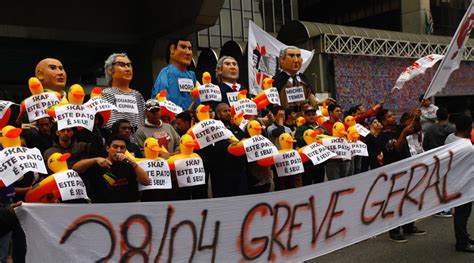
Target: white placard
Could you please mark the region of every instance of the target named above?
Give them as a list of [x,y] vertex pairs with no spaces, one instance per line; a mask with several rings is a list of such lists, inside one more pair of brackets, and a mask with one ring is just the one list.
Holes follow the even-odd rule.
[[77,127],[82,127],[87,129],[91,131],[93,130],[95,114],[91,110],[86,108],[82,105],[76,104],[66,104],[68,105],[59,106],[55,107],[56,118],[58,126],[58,131],[66,128]]
[[281,105],[279,94],[276,88],[273,87],[265,90],[264,89],[265,95],[266,95],[268,100],[271,104],[280,105]]
[[235,108],[235,105],[238,99],[238,96],[239,92],[228,92],[226,93],[228,101],[230,106],[234,105]]
[[356,141],[354,142],[349,142],[349,144],[351,148],[351,155],[354,156],[368,156],[368,152],[367,145],[364,143],[360,141]]
[[178,82],[179,90],[182,92],[187,92],[189,93],[194,88],[194,84],[192,79],[184,78],[178,78]]
[[60,192],[62,201],[72,200],[77,199],[85,199],[89,200],[86,190],[85,185],[78,173],[73,170],[69,170],[60,172],[53,175],[57,186]]
[[222,140],[231,138],[233,134],[230,130],[228,130],[222,122],[218,120],[209,119],[201,121],[192,127],[192,131],[201,149]]
[[183,110],[182,108],[171,101],[167,100],[163,101],[160,101],[159,103],[160,107],[164,107],[165,108],[169,111],[173,113],[178,114],[182,112],[183,112]]
[[86,108],[91,109],[91,111],[95,113],[100,112],[111,110],[117,110],[117,108],[112,104],[105,100],[100,97],[94,97],[82,105]]
[[304,169],[302,160],[300,156],[296,150],[290,150],[292,151],[282,152],[274,156],[274,162],[277,172],[278,177],[281,177],[294,175],[299,174],[304,172]]
[[237,114],[243,112],[245,116],[246,115],[256,115],[258,114],[257,107],[256,103],[250,100],[250,99],[244,98],[246,99],[241,99],[237,101],[234,105],[234,109],[236,113]]
[[216,101],[220,102],[221,100],[222,102],[222,96],[220,90],[220,89],[217,85],[211,84],[204,84],[206,85],[202,85],[198,86],[199,97],[201,102]]
[[205,184],[205,172],[202,160],[201,158],[186,158],[188,159],[175,160],[176,175],[179,187],[187,187]]
[[11,148],[6,148],[0,151],[0,177],[5,185],[6,186],[10,185],[16,181],[22,178],[23,175],[30,171],[45,174],[47,174],[47,172],[43,158],[41,152],[36,148],[31,149],[24,147],[9,147]]
[[249,120],[245,119],[243,119],[240,124],[239,127],[244,133],[246,130],[246,128],[249,122]]
[[285,91],[287,98],[288,103],[303,101],[307,98],[305,98],[304,90],[303,86],[300,86],[296,87],[286,88]]
[[333,157],[337,155],[336,154],[330,151],[324,146],[316,142],[306,146],[302,152],[309,158],[314,165],[320,164]]
[[3,117],[8,109],[13,103],[14,102],[0,100],[0,119],[3,118]]
[[243,145],[245,150],[248,162],[253,162],[265,158],[272,157],[278,153],[277,149],[273,143],[265,137],[261,135],[255,135],[243,141]]
[[362,125],[358,123],[355,126],[356,129],[360,136],[365,137],[370,133],[370,130],[369,130]]
[[137,163],[147,174],[151,180],[151,184],[146,186],[138,183],[138,187],[139,191],[157,189],[172,189],[171,175],[168,163],[164,160],[157,160],[144,160]]
[[138,110],[137,101],[135,97],[131,95],[114,95],[115,97],[116,105],[118,113],[119,112],[126,113],[130,113],[139,114]]
[[40,94],[31,96],[25,99],[25,106],[29,121],[32,122],[45,117],[49,117],[47,112],[49,108],[56,105],[60,103],[60,101],[56,94],[51,92],[47,92]]
[[351,148],[346,139],[342,138],[324,138],[322,141],[324,146],[329,150],[336,154],[332,159],[339,159],[350,160],[352,157],[351,152]]

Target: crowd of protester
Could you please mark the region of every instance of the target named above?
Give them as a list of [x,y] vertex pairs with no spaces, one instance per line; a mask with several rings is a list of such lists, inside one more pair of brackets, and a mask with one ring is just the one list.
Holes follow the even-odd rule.
[[[133,76],[133,63],[126,54],[112,54],[105,62],[105,70],[109,86],[103,90],[102,97],[111,104],[116,104],[116,95],[127,95],[136,102],[137,113],[113,111],[109,121],[103,125],[103,120],[96,121],[92,132],[83,129],[69,128],[58,130],[58,126],[52,117],[44,117],[30,124],[25,117],[11,117],[17,126],[23,126],[22,145],[31,148],[38,148],[46,161],[54,153],[70,153],[68,167],[78,172],[85,184],[91,203],[165,201],[222,197],[262,193],[300,187],[351,176],[392,163],[430,149],[442,146],[449,136],[469,138],[472,122],[468,116],[457,117],[454,125],[448,122],[448,114],[445,109],[436,107],[428,100],[419,99],[420,108],[406,114],[397,122],[395,113],[383,107],[383,102],[374,105],[350,104],[342,105],[330,98],[320,101],[316,99],[315,90],[300,71],[302,60],[300,50],[295,47],[288,47],[280,53],[281,72],[276,75],[274,85],[280,96],[283,105],[271,105],[259,111],[258,115],[246,119],[258,121],[262,128],[262,133],[281,150],[278,140],[282,134],[289,134],[295,138],[294,149],[306,146],[304,132],[310,129],[327,136],[334,136],[336,123],[341,122],[348,116],[370,131],[362,140],[367,146],[369,156],[356,156],[349,160],[334,158],[316,166],[306,161],[303,173],[285,177],[278,177],[273,166],[259,166],[256,162],[248,162],[245,156],[236,156],[229,153],[228,147],[237,142],[230,140],[223,140],[211,145],[194,151],[202,158],[206,176],[205,184],[180,189],[173,178],[173,189],[138,191],[138,183],[146,185],[150,179],[134,158],[143,158],[147,137],[156,138],[164,150],[161,156],[166,159],[180,154],[181,136],[185,134],[198,122],[196,109],[200,101],[190,95],[190,88],[196,86],[196,75],[187,69],[192,59],[192,44],[187,38],[180,38],[171,42],[167,51],[169,65],[160,72],[152,91],[152,98],[145,101],[141,93],[129,86]],[[223,100],[208,105],[211,112],[211,118],[221,121],[238,141],[250,137],[249,131],[235,122],[235,115],[230,104],[241,91],[247,89],[239,81],[239,66],[234,58],[228,56],[220,58],[215,68]],[[67,93],[66,83],[67,79],[66,71],[59,60],[49,58],[41,61],[35,69],[35,74],[46,90],[55,92],[64,97]],[[28,172],[21,180],[8,187],[0,189],[0,205],[5,208],[24,199],[26,193],[46,176]],[[10,250],[15,262],[23,262],[26,247],[21,227],[15,226],[12,232],[0,236],[0,263],[7,259]],[[457,242],[456,249],[470,252],[474,249],[466,231],[466,222],[471,210],[470,205],[458,210],[465,220],[458,219],[456,231]],[[163,114],[162,108],[157,97],[163,89],[167,91],[167,99],[185,109],[173,118]],[[407,242],[403,235],[422,235],[427,233],[417,228],[412,223],[390,231],[390,238],[397,242]],[[297,102],[287,102],[286,89],[298,86],[304,87],[305,99]],[[450,211],[443,211],[439,216],[450,217]],[[327,104],[327,116],[319,116]]]

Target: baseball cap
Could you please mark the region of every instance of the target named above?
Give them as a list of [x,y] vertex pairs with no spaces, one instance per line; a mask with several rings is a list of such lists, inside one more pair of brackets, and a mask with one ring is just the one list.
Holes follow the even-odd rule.
[[317,111],[316,108],[315,108],[311,106],[307,107],[304,111],[304,113],[311,112],[312,111],[316,112]]
[[154,109],[160,109],[159,101],[154,99],[150,99],[146,101],[145,105],[146,111],[150,111]]

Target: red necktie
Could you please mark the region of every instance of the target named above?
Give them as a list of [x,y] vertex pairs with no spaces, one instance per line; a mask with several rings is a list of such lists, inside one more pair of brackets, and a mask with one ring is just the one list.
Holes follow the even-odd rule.
[[233,91],[236,92],[238,91],[238,89],[237,85],[233,84],[232,87]]

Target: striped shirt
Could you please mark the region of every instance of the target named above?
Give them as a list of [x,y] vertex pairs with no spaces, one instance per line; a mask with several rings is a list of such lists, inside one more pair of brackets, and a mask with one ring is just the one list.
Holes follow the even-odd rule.
[[133,89],[131,92],[123,92],[117,88],[111,87],[112,88],[107,88],[103,90],[102,95],[103,99],[116,106],[116,100],[115,95],[124,95],[133,96],[137,102],[138,114],[133,113],[119,112],[115,110],[113,111],[111,116],[107,124],[106,123],[106,128],[111,128],[114,123],[118,120],[123,119],[127,119],[132,127],[132,133],[134,133],[138,127],[144,126],[145,106],[145,102],[143,97],[141,93]]

